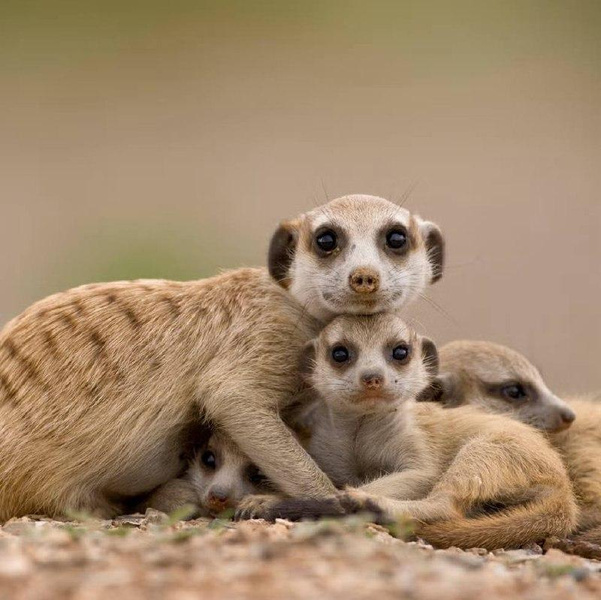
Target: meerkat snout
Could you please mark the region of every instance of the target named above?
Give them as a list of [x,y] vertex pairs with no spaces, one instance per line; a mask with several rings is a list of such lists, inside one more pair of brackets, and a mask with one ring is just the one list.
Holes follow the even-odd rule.
[[572,409],[568,407],[564,407],[559,410],[559,417],[560,423],[557,430],[561,430],[566,429],[573,423],[576,417],[575,413]]
[[378,291],[380,283],[380,277],[377,271],[368,267],[359,267],[352,272],[349,276],[349,284],[352,290],[360,294],[371,294]]
[[376,372],[369,372],[361,374],[361,381],[363,385],[366,390],[379,390],[382,386],[384,382],[384,377],[382,373]]
[[209,488],[206,501],[208,509],[214,514],[219,514],[225,510],[230,502],[230,497],[227,490],[216,486]]

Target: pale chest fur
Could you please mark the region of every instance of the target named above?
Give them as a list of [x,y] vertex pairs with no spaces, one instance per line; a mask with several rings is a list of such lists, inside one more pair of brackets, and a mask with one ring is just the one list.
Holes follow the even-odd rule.
[[364,416],[358,428],[354,444],[358,476],[361,481],[371,480],[379,476],[408,469],[416,468],[421,464],[426,462],[429,453],[420,430],[414,420],[410,409],[404,407],[392,412],[388,412],[381,414]]

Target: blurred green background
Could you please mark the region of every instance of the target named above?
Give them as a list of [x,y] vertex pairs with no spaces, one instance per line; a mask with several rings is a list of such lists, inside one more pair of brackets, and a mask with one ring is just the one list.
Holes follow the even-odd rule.
[[553,1],[288,1],[44,2],[1,0],[0,5],[0,283],[0,322],[6,321],[41,296],[84,282],[139,277],[198,278],[230,266],[263,264],[267,242],[276,223],[338,195],[361,191],[396,198],[415,186],[407,206],[442,225],[448,241],[449,265],[445,278],[411,314],[417,326],[440,342],[465,337],[496,340],[522,350],[541,366],[549,382],[559,390],[600,389],[601,211],[601,5],[597,0]]

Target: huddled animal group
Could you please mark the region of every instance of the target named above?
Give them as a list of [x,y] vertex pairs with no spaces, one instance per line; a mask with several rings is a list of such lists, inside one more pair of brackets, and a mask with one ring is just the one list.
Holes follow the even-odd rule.
[[601,544],[601,404],[592,397],[564,401],[550,392],[536,368],[518,352],[487,342],[458,341],[438,349],[401,320],[402,310],[444,274],[444,240],[439,227],[380,197],[345,196],[279,226],[270,243],[267,269],[236,269],[206,280],[187,282],[145,280],[87,285],[42,300],[8,323],[0,333],[0,520],[33,513],[55,516],[75,510],[106,517],[151,507],[168,512],[191,504],[197,515],[216,516],[234,508],[237,518],[314,518],[368,511],[380,519],[409,519],[419,536],[439,547],[516,547],[554,536],[572,536]]

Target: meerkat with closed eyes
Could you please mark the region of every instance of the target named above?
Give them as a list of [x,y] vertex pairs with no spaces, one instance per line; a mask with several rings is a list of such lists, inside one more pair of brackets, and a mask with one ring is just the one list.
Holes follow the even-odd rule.
[[205,419],[217,425],[285,495],[322,498],[335,488],[285,426],[280,415],[302,385],[294,364],[304,344],[315,335],[324,322],[340,312],[372,313],[406,306],[443,273],[443,241],[439,228],[390,202],[371,196],[346,196],[281,225],[271,240],[268,269],[238,269],[206,280],[186,282],[140,281],[88,285],[49,297],[33,305],[0,331],[0,520],[31,513],[60,514],[71,508],[108,516],[121,512],[123,503],[178,476],[183,466],[179,455],[197,424]]
[[143,512],[149,507],[166,513],[170,513],[189,505],[197,509],[189,517],[217,517],[226,511],[235,509],[245,496],[273,491],[273,487],[267,479],[251,461],[241,453],[235,444],[220,432],[213,432],[205,444],[194,450],[183,475],[167,482],[152,492],[150,496],[137,506],[137,510]]
[[432,388],[432,397],[423,399],[436,400],[448,408],[469,404],[495,414],[504,414],[546,432],[557,433],[570,427],[576,417],[573,409],[549,389],[539,371],[527,358],[515,350],[492,342],[463,340],[448,343],[439,350],[440,368],[437,385]]
[[[446,344],[440,351],[440,372],[429,393],[422,396],[422,400],[434,400],[448,409],[471,404],[491,413],[502,413],[542,430],[563,459],[573,484],[580,511],[578,523],[578,532],[601,527],[601,405],[593,395],[560,399],[548,389],[538,369],[524,356],[512,349],[489,342],[463,340]],[[601,529],[594,533],[585,534],[586,539],[601,544]]]
[[370,316],[339,316],[326,326],[310,349],[310,382],[322,400],[320,418],[313,420],[315,428],[308,450],[337,486],[353,485],[326,500],[287,499],[264,504],[264,516],[291,518],[334,516],[367,509],[393,518],[408,517],[414,521],[417,534],[439,547],[514,547],[571,531],[576,521],[576,506],[568,476],[560,458],[540,433],[525,425],[469,407],[446,410],[435,404],[413,402],[431,383],[437,367],[437,351],[432,342],[414,333],[400,318],[389,313]]

